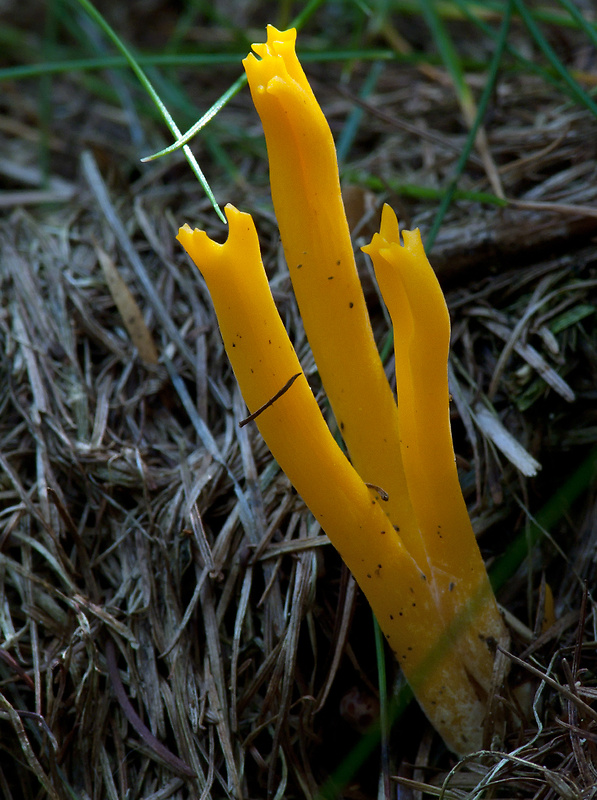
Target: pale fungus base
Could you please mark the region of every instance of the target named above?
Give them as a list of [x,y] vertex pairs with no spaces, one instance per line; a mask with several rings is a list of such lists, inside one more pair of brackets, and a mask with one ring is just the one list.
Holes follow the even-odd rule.
[[[294,52],[296,31],[281,32],[269,26],[267,44],[252,46],[260,59],[251,54],[244,62],[254,102],[263,123],[267,143],[273,201],[290,274],[307,335],[325,389],[350,454],[350,462],[332,437],[306,380],[270,293],[252,217],[226,206],[229,234],[225,244],[216,244],[203,232],[182,227],[177,237],[200,270],[210,291],[227,354],[247,405],[273,455],[345,561],[365,595],[422,708],[450,749],[461,755],[482,748],[487,695],[492,683],[495,643],[507,639],[459,487],[450,429],[447,371],[450,325],[443,294],[425,255],[418,232],[404,232],[402,245],[396,216],[385,206],[380,231],[365,250],[374,262],[380,288],[394,322],[398,404],[392,394],[374,340],[354,257],[340,191],[337,162],[332,135]],[[389,495],[386,503],[369,486],[379,486]]]

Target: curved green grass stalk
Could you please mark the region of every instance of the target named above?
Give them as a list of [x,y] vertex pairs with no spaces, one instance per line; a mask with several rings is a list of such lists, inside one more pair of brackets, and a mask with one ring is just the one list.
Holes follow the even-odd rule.
[[[89,0],[76,0],[105,34],[119,50],[126,59],[136,76],[158,109],[163,119],[174,137],[180,138],[181,133],[173,119],[141,67],[132,53],[101,14]],[[205,177],[188,145],[183,145],[183,151],[190,166],[220,219],[226,224],[226,220]]]
[[590,24],[583,16],[576,6],[569,0],[558,0],[559,4],[568,12],[573,20],[577,23],[578,27],[582,29],[591,41],[593,46],[597,48],[597,31],[594,24]]
[[233,97],[246,85],[247,81],[246,75],[244,73],[235,81],[227,91],[223,93],[201,118],[189,129],[184,134],[180,134],[175,142],[167,147],[142,159],[143,162],[151,161],[176,151],[182,147],[185,147],[188,143],[229,101]]

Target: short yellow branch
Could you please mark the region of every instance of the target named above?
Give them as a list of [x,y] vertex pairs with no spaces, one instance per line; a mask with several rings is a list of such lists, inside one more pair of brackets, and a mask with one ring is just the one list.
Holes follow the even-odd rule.
[[505,632],[460,488],[453,447],[449,415],[448,360],[450,333],[450,320],[444,297],[434,272],[425,255],[419,231],[403,231],[401,244],[397,218],[387,204],[383,209],[380,233],[374,235],[371,244],[362,249],[372,257],[378,284],[394,325],[396,379],[401,452],[412,504],[420,533],[430,560],[438,607],[444,618],[447,630],[452,629],[465,664],[480,686],[487,691],[491,683],[494,656],[482,643],[489,640],[500,641]]
[[484,704],[477,696],[464,666],[454,652],[435,603],[430,577],[422,572],[404,546],[378,502],[338,447],[326,424],[303,374],[271,404],[267,404],[301,368],[273,301],[261,260],[257,236],[251,217],[226,206],[230,234],[225,244],[216,244],[203,232],[183,226],[177,237],[201,271],[214,303],[225,347],[249,410],[254,412],[266,405],[255,420],[273,455],[341,555],[367,597],[388,642],[416,694],[417,699],[450,748],[457,752],[467,752],[480,746]]

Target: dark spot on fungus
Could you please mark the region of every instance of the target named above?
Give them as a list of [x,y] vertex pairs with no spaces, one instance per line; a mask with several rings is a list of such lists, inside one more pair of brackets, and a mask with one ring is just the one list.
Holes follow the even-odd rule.
[[344,430],[344,424],[341,420],[340,425],[340,429],[343,430]]
[[384,530],[382,530],[381,533],[383,535],[385,535],[386,531]]
[[338,266],[341,264],[341,260],[337,260],[336,263],[337,267]]
[[455,587],[455,583],[454,582],[450,582],[449,585],[449,591],[452,592]]
[[328,276],[328,280],[332,280],[334,278],[333,274],[332,276]]
[[298,264],[296,268],[298,269],[302,268],[303,265],[302,264]]
[[393,614],[389,614],[390,619],[393,620],[394,620],[394,618]]
[[394,529],[397,533],[398,532],[400,531],[400,527],[396,525],[394,525]]
[[349,308],[353,308],[354,307],[354,303],[353,302],[349,302]]
[[372,577],[373,576],[369,573],[367,573],[367,578],[371,579]]

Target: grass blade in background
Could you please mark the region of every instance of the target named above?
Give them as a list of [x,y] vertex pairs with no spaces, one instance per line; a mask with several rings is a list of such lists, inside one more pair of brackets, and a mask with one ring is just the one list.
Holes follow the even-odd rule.
[[490,65],[486,81],[472,125],[461,155],[455,168],[455,173],[445,193],[435,217],[433,225],[427,235],[425,243],[428,253],[432,250],[435,239],[443,221],[445,215],[451,203],[460,178],[474,144],[476,135],[481,125],[494,89],[508,36],[513,5],[513,0],[508,0],[498,39]]

